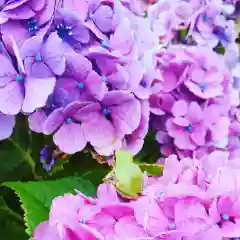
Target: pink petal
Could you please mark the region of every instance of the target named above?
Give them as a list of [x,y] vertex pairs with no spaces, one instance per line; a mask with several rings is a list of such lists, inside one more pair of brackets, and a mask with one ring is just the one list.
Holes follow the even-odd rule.
[[112,184],[100,184],[97,190],[97,196],[100,201],[104,203],[106,202],[106,203],[110,201],[113,202],[118,202],[120,201],[118,197],[118,195],[116,191],[116,190]]
[[197,102],[191,102],[189,106],[188,116],[189,120],[193,123],[201,121],[203,118],[203,113],[201,108],[198,104]]
[[204,145],[206,140],[205,140],[207,132],[206,129],[203,125],[198,125],[191,134],[191,138],[195,144],[196,144],[200,146]]
[[[142,238],[147,237],[147,235],[143,228],[139,225],[136,222],[135,218],[132,216],[129,216],[121,218],[117,223],[116,223],[114,227],[117,238],[121,239],[122,240],[129,240],[129,238]],[[126,228],[127,226],[127,230]]]
[[177,117],[173,119],[173,123],[179,126],[184,127],[188,126],[189,124],[189,120],[183,117]]
[[186,102],[187,101],[182,100],[178,100],[180,101],[175,102],[172,108],[172,112],[175,117],[179,117],[184,116],[187,114],[188,110],[188,106]]
[[52,78],[26,78],[25,81],[25,97],[23,102],[22,111],[26,113],[30,113],[34,111],[35,109],[43,107],[45,105],[49,95],[52,93],[55,86],[56,79],[54,77]]
[[188,133],[180,132],[175,136],[174,141],[175,145],[180,149],[185,150],[193,150],[197,147],[196,146],[192,140],[191,139],[189,134]]

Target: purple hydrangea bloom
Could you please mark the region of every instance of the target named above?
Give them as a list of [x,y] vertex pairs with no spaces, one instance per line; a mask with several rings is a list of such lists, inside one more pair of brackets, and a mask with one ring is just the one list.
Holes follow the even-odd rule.
[[51,35],[44,44],[41,37],[35,36],[25,41],[20,50],[20,53],[24,63],[26,75],[42,78],[49,77],[53,77],[56,75],[61,75],[64,73],[66,64],[66,58],[62,49],[60,48],[61,42],[55,39]]
[[113,154],[114,149],[121,148],[124,136],[128,134],[132,134],[134,130],[136,130],[139,125],[141,116],[141,110],[140,103],[134,97],[131,93],[124,91],[112,91],[106,94],[100,103],[91,103],[87,106],[79,110],[76,115],[82,123],[82,128],[85,136],[87,140],[96,150],[100,154],[108,156]]
[[87,141],[84,135],[82,127],[76,114],[78,110],[82,108],[88,104],[86,103],[74,102],[65,107],[58,108],[53,111],[47,118],[44,123],[43,127],[43,133],[47,135],[54,133],[53,140],[56,145],[63,151],[68,154],[72,154],[83,149],[86,145]]
[[2,69],[1,78],[1,82],[0,97],[2,100],[0,105],[0,109],[2,113],[13,115],[17,114],[21,111],[28,113],[33,112],[36,108],[44,106],[46,102],[48,97],[52,92],[54,88],[55,84],[55,77],[39,78],[28,76],[26,76],[22,61],[19,54],[17,47],[15,45],[15,51],[17,56],[19,69],[17,70],[15,69],[9,59],[5,56],[1,56],[1,61],[4,66]]

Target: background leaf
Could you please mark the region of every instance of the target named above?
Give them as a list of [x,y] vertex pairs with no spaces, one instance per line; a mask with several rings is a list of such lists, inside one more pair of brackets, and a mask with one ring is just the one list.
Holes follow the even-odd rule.
[[161,176],[163,171],[164,166],[159,164],[149,164],[145,163],[147,164],[138,164],[138,165],[143,172],[147,172],[148,174],[148,176]]
[[31,235],[34,229],[39,223],[48,219],[49,212],[51,205],[53,199],[58,196],[67,193],[74,193],[74,188],[82,192],[87,195],[94,195],[96,191],[95,187],[91,183],[91,182],[79,177],[71,177],[52,181],[30,182],[8,182],[3,184],[13,190],[19,197],[22,204],[22,208],[24,209],[24,218],[27,228],[26,232]]

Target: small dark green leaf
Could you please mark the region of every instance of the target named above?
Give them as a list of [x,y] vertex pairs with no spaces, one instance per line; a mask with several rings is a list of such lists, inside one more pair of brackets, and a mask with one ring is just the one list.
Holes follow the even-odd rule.
[[143,172],[147,172],[148,174],[148,176],[161,176],[163,171],[164,166],[159,164],[138,164],[138,165]]

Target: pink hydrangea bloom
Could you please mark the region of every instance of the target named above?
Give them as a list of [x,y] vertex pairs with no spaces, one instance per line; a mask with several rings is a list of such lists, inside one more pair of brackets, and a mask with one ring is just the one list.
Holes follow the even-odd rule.
[[145,176],[145,182],[143,191],[137,200],[125,200],[119,197],[112,185],[106,184],[100,185],[97,194],[97,198],[90,198],[85,196],[80,192],[75,196],[68,194],[61,197],[57,197],[53,202],[50,215],[49,220],[39,225],[34,232],[33,240],[44,240],[47,234],[55,239],[82,240],[93,240],[102,239],[111,240],[115,239],[120,240],[134,240],[147,239],[152,240],[161,239],[178,240],[182,239],[199,240],[212,239],[217,240],[236,239],[240,238],[240,165],[238,159],[229,159],[229,152],[219,151],[215,151],[209,155],[202,158],[186,158],[179,161],[176,155],[172,155],[165,160],[165,168],[162,177],[149,177]]

